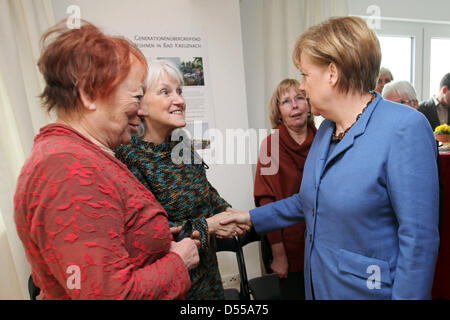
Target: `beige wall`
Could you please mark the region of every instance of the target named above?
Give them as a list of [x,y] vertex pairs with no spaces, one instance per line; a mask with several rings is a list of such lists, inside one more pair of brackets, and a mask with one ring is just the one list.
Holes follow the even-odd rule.
[[[245,82],[244,73],[239,0],[193,0],[189,1],[169,0],[136,0],[130,1],[92,0],[53,0],[55,16],[57,21],[68,16],[66,12],[68,5],[78,5],[81,10],[81,18],[109,29],[119,30],[121,25],[129,28],[143,26],[147,29],[153,27],[158,30],[162,28],[179,29],[201,28],[206,34],[211,82],[212,86],[214,111],[216,128],[224,134],[226,129],[238,128],[247,129],[248,125]],[[207,173],[209,180],[222,196],[236,208],[248,210],[253,208],[253,180],[251,164],[235,165],[211,165]],[[251,244],[246,251],[249,278],[260,275],[259,252],[256,244]],[[218,253],[221,272],[223,276],[237,273],[235,254]]]

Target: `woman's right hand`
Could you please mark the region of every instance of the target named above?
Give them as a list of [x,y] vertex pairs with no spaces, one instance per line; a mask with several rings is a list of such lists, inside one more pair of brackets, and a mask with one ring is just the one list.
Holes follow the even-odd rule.
[[271,248],[272,250],[273,260],[271,264],[271,270],[277,274],[279,278],[287,278],[288,276],[288,267],[289,269],[288,261],[284,246],[282,242],[278,243],[272,244]]
[[234,213],[228,210],[214,215],[206,219],[208,227],[208,231],[210,234],[214,234],[219,238],[230,238],[237,235],[244,236],[246,232],[250,231],[250,227],[245,224],[238,224],[234,222],[224,225],[220,223],[222,221],[227,218],[230,218]]
[[226,211],[227,212],[232,213],[232,215],[230,215],[222,220],[220,222],[221,225],[226,225],[230,223],[235,223],[239,225],[245,225],[248,227],[248,231],[252,226],[252,223],[251,218],[249,212],[245,212],[231,208]]
[[175,253],[179,255],[182,259],[186,266],[188,270],[190,270],[198,266],[199,262],[199,255],[197,247],[200,245],[200,241],[189,238],[185,238],[178,242],[171,241],[170,251]]

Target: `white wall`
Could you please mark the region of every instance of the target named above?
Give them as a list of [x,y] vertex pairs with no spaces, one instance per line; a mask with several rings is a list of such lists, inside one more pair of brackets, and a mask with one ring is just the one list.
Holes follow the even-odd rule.
[[430,0],[426,1],[412,0],[348,0],[349,6],[349,11],[351,15],[369,15],[367,12],[367,8],[372,5],[376,5],[380,7],[381,11],[381,16],[406,19],[444,21],[450,21],[450,1],[446,0]]
[[271,128],[269,118],[268,106],[265,102],[264,88],[265,74],[263,66],[264,64],[264,34],[263,1],[257,0],[246,0],[240,2],[240,8],[245,69],[247,74],[246,80],[248,112],[249,116],[249,124],[251,128]]
[[[27,265],[25,265],[26,271],[22,273],[23,269],[17,266],[14,262],[11,251],[11,243],[8,241],[6,229],[3,218],[2,214],[0,212],[0,277],[2,286],[0,288],[0,300],[17,299],[27,299],[28,295],[25,291],[21,290],[18,274],[24,274],[28,275],[30,271],[30,267]],[[23,250],[21,247],[19,250]]]
[[[237,128],[248,129],[248,125],[246,95],[242,46],[239,1],[235,0],[132,0],[126,1],[114,0],[53,0],[54,11],[57,21],[67,17],[66,10],[69,5],[78,5],[81,10],[81,18],[99,26],[116,30],[118,25],[125,25],[129,28],[145,25],[149,30],[152,26],[158,30],[162,28],[178,29],[188,28],[202,28],[206,33],[209,63],[216,127],[225,135],[225,129]],[[253,208],[253,181],[251,165],[212,165],[207,173],[209,180],[222,196],[236,208],[246,210]],[[257,244],[253,243],[246,250],[247,270],[250,278],[260,275],[259,253]],[[219,266],[223,276],[237,273],[235,254],[219,253]]]

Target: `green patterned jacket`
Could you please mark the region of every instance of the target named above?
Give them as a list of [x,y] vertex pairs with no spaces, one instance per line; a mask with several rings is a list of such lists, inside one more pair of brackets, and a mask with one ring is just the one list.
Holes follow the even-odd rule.
[[207,180],[204,164],[192,148],[188,148],[191,152],[190,157],[183,157],[187,161],[177,164],[172,161],[172,152],[180,152],[178,147],[180,143],[176,141],[164,143],[157,145],[133,137],[130,143],[115,150],[117,158],[127,165],[130,170],[154,195],[168,213],[170,226],[184,225],[187,220],[191,221],[193,230],[199,230],[201,244],[199,249],[200,263],[198,267],[190,271],[191,281],[191,288],[185,299],[224,299],[223,289],[216,256],[214,237],[209,237],[207,227],[206,218],[223,211],[230,206],[218,193]]

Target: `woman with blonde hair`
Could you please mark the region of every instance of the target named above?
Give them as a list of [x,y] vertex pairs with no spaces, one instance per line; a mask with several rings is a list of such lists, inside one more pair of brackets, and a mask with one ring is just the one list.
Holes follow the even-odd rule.
[[[270,103],[270,117],[272,128],[278,130],[278,139],[274,138],[274,134],[269,135],[262,144],[267,146],[267,150],[272,150],[272,143],[278,143],[278,151],[276,155],[268,154],[263,157],[271,157],[271,161],[279,163],[277,172],[271,175],[265,174],[260,168],[270,167],[271,163],[263,163],[260,158],[257,165],[254,188],[254,200],[257,207],[292,196],[299,191],[305,161],[315,135],[316,130],[313,116],[310,112],[304,91],[300,90],[300,83],[294,79],[283,79],[274,90]],[[268,257],[264,262],[267,270],[275,272],[279,278],[280,294],[282,300],[295,299],[304,300],[304,290],[303,267],[305,222],[272,232],[262,239],[262,246],[263,258]]]
[[263,233],[286,227],[305,220],[306,224],[305,267],[304,272],[307,299],[430,299],[434,268],[438,250],[438,178],[436,162],[436,145],[433,133],[425,117],[411,108],[401,108],[372,91],[375,86],[381,59],[381,52],[376,34],[363,19],[356,17],[340,17],[330,19],[309,29],[298,38],[293,54],[294,63],[304,76],[300,85],[311,105],[312,113],[325,118],[317,132],[306,161],[300,192],[289,198],[239,214],[221,223],[236,221],[253,225],[257,232]]
[[383,67],[381,68],[380,69],[379,74],[375,91],[376,91],[381,94],[382,94],[384,86],[394,80],[392,73],[389,69]]

